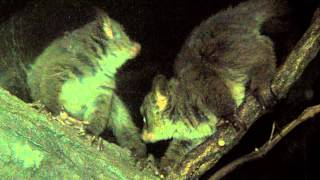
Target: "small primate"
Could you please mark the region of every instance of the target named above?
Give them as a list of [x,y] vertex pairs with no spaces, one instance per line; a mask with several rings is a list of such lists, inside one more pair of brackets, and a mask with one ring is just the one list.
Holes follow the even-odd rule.
[[280,16],[286,8],[286,3],[281,0],[251,0],[220,12],[204,21],[192,31],[175,60],[173,77],[168,80],[163,75],[159,75],[154,78],[151,92],[145,98],[140,110],[144,118],[144,127],[142,137],[145,142],[156,142],[162,140],[173,139],[161,162],[161,166],[167,170],[182,156],[202,142],[208,137],[215,133],[217,126],[227,122],[220,122],[228,119],[236,128],[240,128],[241,124],[234,115],[237,109],[245,99],[247,93],[254,94],[262,105],[267,105],[269,101],[268,97],[272,96],[270,85],[276,69],[276,59],[273,44],[270,38],[262,34],[261,29],[264,22],[271,18]]
[[140,50],[140,45],[136,42],[132,41],[124,31],[122,26],[117,22],[109,17],[103,10],[97,9],[97,18],[93,21],[71,32],[65,33],[63,37],[55,40],[36,58],[35,62],[29,70],[27,79],[33,100],[39,100],[52,112],[58,114],[62,108],[77,119],[90,122],[86,129],[94,135],[99,136],[105,129],[111,129],[117,141],[120,145],[133,151],[133,153],[139,156],[145,156],[146,148],[140,137],[139,131],[132,120],[125,105],[115,93],[115,76],[118,68],[122,66],[127,60],[135,58]]

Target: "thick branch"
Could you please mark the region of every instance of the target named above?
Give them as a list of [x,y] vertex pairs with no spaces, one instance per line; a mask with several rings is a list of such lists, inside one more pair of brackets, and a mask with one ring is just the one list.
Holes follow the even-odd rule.
[[217,180],[221,179],[231,172],[233,171],[241,165],[245,163],[256,159],[261,158],[267,154],[273,147],[277,145],[280,140],[282,139],[288,134],[292,131],[298,126],[304,122],[310,119],[320,112],[320,105],[316,105],[308,108],[304,110],[302,114],[296,119],[294,120],[284,128],[280,131],[281,132],[269,140],[262,146],[254,151],[235,160],[225,166],[219,170],[212,176],[211,175],[210,180]]
[[[217,163],[220,158],[230,150],[233,146],[237,144],[246,132],[245,130],[239,131],[235,131],[233,126],[231,124],[219,129],[218,129],[214,136],[208,139],[185,156],[180,163],[176,164],[172,172],[169,174],[168,179],[186,179],[198,177]],[[314,58],[319,51],[320,37],[320,12],[319,8],[316,12],[311,25],[292,52],[290,54],[284,64],[277,73],[272,84],[272,89],[279,99],[285,96],[289,89],[300,76],[306,67]],[[267,111],[267,110],[258,103],[254,97],[248,96],[245,103],[240,109],[238,115],[241,121],[249,127],[261,116]],[[222,147],[221,145],[222,140],[224,145]]]
[[110,143],[104,142],[104,151],[99,151],[94,147],[83,137],[79,137],[76,130],[69,127],[65,126],[43,114],[38,112],[17,98],[0,88],[0,175],[1,179],[158,179],[148,170],[141,171],[136,165],[135,159],[130,156],[130,152]]

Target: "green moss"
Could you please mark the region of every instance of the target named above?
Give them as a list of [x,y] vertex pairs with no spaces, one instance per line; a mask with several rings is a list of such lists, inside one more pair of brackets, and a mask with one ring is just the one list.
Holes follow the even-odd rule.
[[134,158],[130,156],[129,151],[118,147],[114,144],[110,144],[105,142],[104,151],[97,151],[95,147],[89,147],[89,143],[85,142],[70,128],[62,126],[59,122],[53,121],[49,119],[44,120],[46,116],[36,112],[23,102],[0,88],[0,179],[134,179],[135,175],[139,179],[157,179],[149,169],[138,170],[135,164]]
[[1,153],[0,158],[5,161],[14,161],[21,165],[24,168],[39,168],[41,164],[41,162],[44,158],[45,155],[40,151],[34,148],[29,144],[21,141],[17,138],[11,135],[5,134],[5,132],[0,132],[0,150],[1,148],[0,155]]

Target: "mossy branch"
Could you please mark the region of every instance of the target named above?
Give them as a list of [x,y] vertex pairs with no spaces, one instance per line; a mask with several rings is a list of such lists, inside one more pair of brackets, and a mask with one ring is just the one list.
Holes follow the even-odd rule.
[[0,86],[10,91],[10,93],[0,88],[0,179],[159,179],[148,169],[142,171],[136,164],[136,160],[131,156],[130,152],[111,143],[104,142],[104,147],[103,151],[98,151],[96,147],[90,146],[90,140],[86,137],[79,137],[77,130],[68,126],[62,124],[52,119],[45,114],[38,112],[19,99],[14,96],[15,95],[24,100],[29,100],[28,86],[26,84],[26,77],[25,70],[43,50],[55,39],[61,36],[64,32],[68,32],[81,27],[95,18],[95,14],[87,1],[67,0],[48,1],[44,0],[32,0],[26,4],[25,8],[21,11],[16,13],[0,25]]
[[[168,175],[168,179],[190,179],[197,178],[216,164],[220,158],[236,145],[247,131],[245,130],[236,131],[232,125],[227,125],[222,128],[219,128],[215,134],[189,153],[178,163],[174,167],[173,171]],[[312,23],[308,29],[287,58],[285,62],[279,69],[272,83],[272,90],[278,99],[285,97],[289,89],[299,78],[308,64],[312,61],[319,51],[320,45],[320,9],[317,9],[314,15]],[[248,96],[245,102],[238,112],[238,116],[243,123],[248,127],[249,127],[260,117],[267,112],[268,109],[266,109],[260,105],[256,99],[252,96]],[[223,141],[225,143],[218,143]]]
[[104,142],[104,147],[103,151],[98,151],[96,147],[91,146],[88,139],[79,136],[77,130],[53,120],[50,116],[38,112],[22,101],[0,88],[0,170],[0,175],[2,179],[158,179],[147,169],[143,171],[136,166],[136,160],[131,156],[130,152],[110,143]]

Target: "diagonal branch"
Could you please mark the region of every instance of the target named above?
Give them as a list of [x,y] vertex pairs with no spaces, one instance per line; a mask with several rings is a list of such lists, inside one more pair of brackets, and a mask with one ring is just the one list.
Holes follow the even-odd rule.
[[320,9],[318,8],[315,13],[313,18],[313,22],[304,35],[293,50],[289,55],[285,63],[281,67],[277,73],[273,81],[272,85],[272,89],[275,95],[280,99],[286,96],[286,95],[293,83],[297,81],[300,77],[306,67],[314,58],[317,54],[319,50],[320,46]]
[[245,163],[256,159],[261,158],[267,154],[273,147],[277,145],[280,140],[282,139],[288,134],[292,131],[298,126],[304,122],[312,118],[316,115],[320,113],[320,105],[316,105],[308,108],[304,110],[298,118],[294,120],[284,128],[280,131],[280,133],[271,139],[269,140],[262,146],[256,150],[233,161],[225,166],[219,170],[212,176],[211,175],[210,180],[217,180],[221,179],[228,174],[237,168],[241,165]]
[[[176,164],[171,173],[169,174],[168,179],[192,179],[198,177],[216,164],[220,158],[237,144],[246,132],[246,130],[235,131],[232,125],[226,125],[225,127],[219,128],[215,134],[185,156],[180,162]],[[301,75],[306,67],[314,58],[319,51],[320,43],[320,9],[317,9],[313,19],[312,23],[308,29],[287,58],[286,62],[281,66],[275,77],[271,87],[274,93],[278,99],[283,98],[294,83]],[[248,128],[260,117],[268,111],[261,106],[253,96],[248,96],[245,103],[240,109],[238,113],[239,118]]]
[[146,168],[142,170],[139,165],[129,151],[111,143],[104,142],[104,149],[99,151],[89,143],[90,140],[88,136],[79,136],[76,130],[70,126],[59,123],[56,118],[44,112],[37,111],[21,100],[12,95],[8,92],[0,88],[0,179],[130,179],[134,178],[139,179],[159,179],[150,169]]

